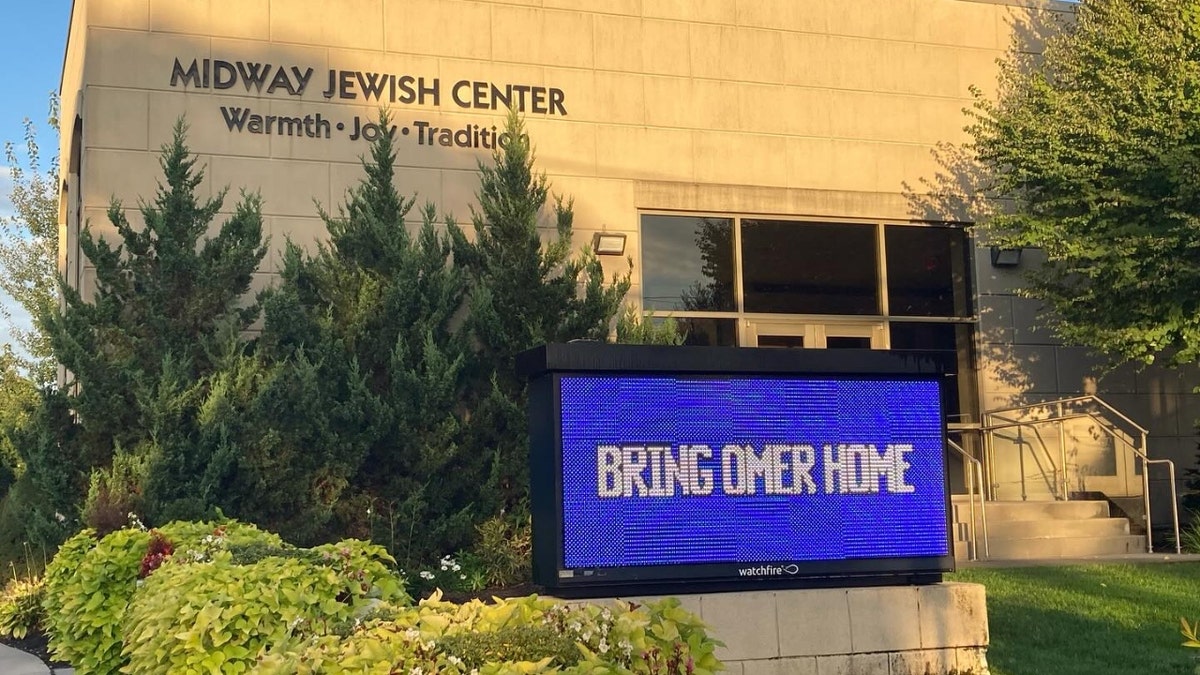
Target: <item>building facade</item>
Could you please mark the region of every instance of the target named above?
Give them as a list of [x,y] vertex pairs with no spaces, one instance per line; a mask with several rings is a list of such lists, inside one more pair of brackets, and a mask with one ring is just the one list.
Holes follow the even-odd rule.
[[[994,93],[998,60],[1012,46],[1033,51],[1071,12],[1072,4],[1040,0],[517,0],[75,0],[62,79],[62,270],[85,294],[94,278],[77,245],[80,227],[113,237],[104,211],[115,196],[138,222],[137,199],[151,194],[158,178],[158,150],[182,115],[189,125],[189,144],[207,170],[202,196],[227,187],[260,191],[271,248],[255,287],[269,286],[286,239],[309,246],[326,234],[314,203],[333,209],[362,174],[359,158],[378,133],[392,133],[398,139],[398,186],[465,222],[478,184],[476,162],[489,160],[509,104],[520,109],[554,191],[574,198],[576,245],[602,240],[620,254],[602,256],[608,272],[623,272],[633,257],[632,301],[659,315],[677,317],[694,344],[806,348],[937,349],[957,354],[952,421],[964,448],[987,460],[989,490],[999,499],[1052,499],[1065,493],[1119,491],[1107,482],[1138,483],[1137,468],[1119,446],[1128,439],[1077,417],[1063,428],[996,432],[989,445],[978,431],[988,411],[1097,392],[1151,432],[1150,454],[1192,466],[1200,399],[1189,392],[1200,382],[1192,373],[1120,370],[1100,378],[1099,361],[1039,330],[1037,303],[1017,297],[1021,270],[1037,261],[1029,250],[1015,268],[977,244],[971,229],[971,166],[959,159],[973,86]],[[1155,518],[1170,512],[1165,479],[1154,473]],[[391,110],[390,129],[376,124],[381,106]],[[1013,414],[1025,420],[1047,412],[1027,409]]]

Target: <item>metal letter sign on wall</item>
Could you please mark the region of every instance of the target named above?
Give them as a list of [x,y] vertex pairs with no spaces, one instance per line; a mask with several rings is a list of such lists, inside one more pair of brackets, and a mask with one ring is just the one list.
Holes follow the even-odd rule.
[[578,343],[548,346],[521,355],[520,369],[531,377],[532,484],[535,582],[559,593],[589,594],[635,587],[646,592],[680,592],[682,583],[697,588],[760,588],[823,584],[900,583],[935,580],[952,568],[942,393],[944,372],[936,358],[890,352],[622,346]]

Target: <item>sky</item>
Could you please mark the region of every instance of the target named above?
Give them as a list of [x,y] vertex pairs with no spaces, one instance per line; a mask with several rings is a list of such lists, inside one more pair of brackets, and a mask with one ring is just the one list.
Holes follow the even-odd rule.
[[[42,153],[43,163],[57,155],[57,137],[46,125],[49,95],[58,89],[68,27],[71,0],[0,0],[0,63],[6,64],[0,70],[0,143],[12,141],[23,151],[24,135],[23,120],[29,118],[39,126],[38,143]],[[11,181],[6,160],[0,155],[0,217],[13,214],[10,198]],[[9,298],[0,294],[0,299],[22,325],[28,325],[29,320]],[[11,339],[7,323],[0,321],[0,343],[9,343]]]

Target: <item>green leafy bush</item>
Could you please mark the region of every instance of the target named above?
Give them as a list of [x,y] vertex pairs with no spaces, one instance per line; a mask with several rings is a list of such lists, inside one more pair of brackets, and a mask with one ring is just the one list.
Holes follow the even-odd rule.
[[485,573],[487,584],[492,587],[508,587],[531,579],[532,539],[531,523],[527,514],[523,519],[517,520],[498,516],[487,519],[477,527],[478,539],[473,551],[473,555]]
[[145,478],[149,465],[148,459],[118,450],[114,455],[110,469],[98,468],[91,471],[88,491],[83,510],[83,520],[86,526],[94,529],[101,537],[128,525],[128,514],[144,512],[142,495]]
[[1188,516],[1188,523],[1180,528],[1180,543],[1182,550],[1186,553],[1200,553],[1200,512],[1196,511],[1189,511]]
[[[72,663],[79,673],[115,673],[121,666],[121,642],[119,628],[127,605],[136,587],[139,569],[150,539],[149,532],[136,529],[123,529],[110,534],[80,555],[76,549],[68,552],[68,560],[61,560],[62,551],[48,567],[48,582],[46,606],[50,648],[55,659]],[[78,536],[64,544],[65,549],[78,541],[81,549],[92,534],[85,530],[86,537]]]
[[627,304],[618,319],[616,326],[616,342],[622,344],[671,345],[683,345],[687,336],[680,331],[678,324],[674,318],[669,316],[657,321],[647,313],[640,313],[632,304]]
[[[85,530],[65,543],[47,568],[44,606],[50,650],[56,659],[72,663],[80,673],[114,674],[124,662],[121,627],[127,608],[137,589],[144,561],[151,552],[152,534],[136,526],[116,531],[97,541],[93,530]],[[254,526],[238,523],[218,525],[210,523],[171,523],[157,531],[173,548],[199,560],[224,549],[228,542],[247,543],[254,540],[281,543],[277,536],[257,530]]]
[[[265,555],[247,564],[239,564],[230,551],[217,551],[209,562],[194,562],[183,556],[165,565],[149,577],[134,596],[123,628],[129,673],[187,672],[194,670],[225,673],[247,673],[261,651],[295,636],[323,635],[381,603],[407,603],[401,581],[391,567],[394,562],[382,547],[356,541],[346,541],[309,549],[276,548],[283,556]],[[241,546],[243,550],[267,551],[267,546]]]
[[[1181,646],[1195,649],[1200,647],[1200,621],[1190,625],[1186,618],[1181,617],[1181,633],[1185,639]],[[1196,666],[1193,671],[1198,675],[1200,675],[1200,666]]]
[[256,675],[336,675],[352,673],[422,672],[446,675],[530,673],[560,673],[567,675],[606,673],[705,675],[724,669],[712,652],[720,643],[706,635],[700,622],[671,599],[647,607],[617,602],[611,608],[594,605],[567,606],[533,596],[486,604],[476,601],[461,605],[442,602],[436,595],[414,607],[397,609],[394,620],[366,621],[350,636],[327,635],[304,641],[294,639],[272,650],[250,672]]
[[549,657],[551,664],[560,667],[573,666],[581,660],[582,654],[573,639],[549,626],[524,624],[499,629],[495,631],[462,633],[447,636],[437,642],[438,648],[443,652],[454,655],[462,660],[464,666],[471,669],[477,669],[494,662],[539,662]]
[[[63,602],[68,598],[65,591],[84,557],[97,543],[93,530],[86,529],[76,534],[61,545],[52,561],[46,567],[44,577],[46,589],[43,604],[47,617],[52,618],[62,615]],[[52,632],[54,627],[48,622],[45,627]]]
[[35,577],[27,579],[13,578],[7,583],[0,598],[0,636],[22,638],[41,626],[44,616],[41,604],[44,597],[45,584],[43,577]]
[[486,575],[478,558],[470,553],[456,558],[447,554],[435,563],[423,565],[418,569],[404,573],[410,594],[415,598],[425,598],[436,592],[455,593],[481,590],[486,587]]

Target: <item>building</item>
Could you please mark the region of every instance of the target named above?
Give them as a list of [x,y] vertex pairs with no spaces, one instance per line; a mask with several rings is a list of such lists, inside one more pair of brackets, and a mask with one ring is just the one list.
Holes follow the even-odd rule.
[[[189,144],[207,166],[206,190],[244,187],[262,192],[272,252],[256,283],[269,284],[285,238],[312,243],[325,234],[312,200],[334,206],[360,175],[359,157],[376,133],[395,133],[400,140],[400,186],[465,221],[477,184],[476,161],[488,158],[506,104],[519,106],[554,190],[575,197],[577,244],[600,235],[621,254],[604,257],[611,272],[633,257],[633,299],[649,310],[678,317],[695,343],[767,347],[941,349],[957,353],[956,394],[951,420],[962,446],[985,461],[990,496],[1003,500],[1044,500],[1099,492],[1138,513],[1141,472],[1128,448],[1140,435],[1118,419],[1097,421],[1095,403],[1063,408],[1064,423],[1007,425],[1059,412],[1057,406],[991,415],[992,411],[1094,392],[1150,431],[1150,455],[1193,465],[1199,379],[1194,373],[1125,369],[1097,378],[1098,361],[1039,330],[1036,303],[1016,297],[1021,269],[1036,262],[1036,251],[994,252],[978,245],[969,229],[973,215],[951,192],[970,187],[970,167],[955,160],[974,86],[993,92],[998,60],[1013,43],[1033,51],[1073,6],[1056,0],[615,0],[603,3],[555,0],[75,0],[62,80],[62,270],[85,292],[93,278],[77,247],[81,223],[110,235],[104,211],[113,196],[132,206],[156,184],[158,148],[182,114],[190,125]],[[1155,468],[1152,487],[1155,523],[1170,522],[1169,481]],[[392,109],[393,128],[374,125],[381,104]],[[979,428],[1000,426],[988,441]]]

